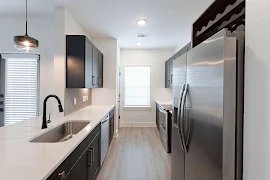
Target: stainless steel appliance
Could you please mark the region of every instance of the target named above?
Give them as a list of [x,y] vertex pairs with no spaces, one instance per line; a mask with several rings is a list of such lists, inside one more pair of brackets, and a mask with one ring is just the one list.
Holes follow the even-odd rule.
[[169,153],[171,152],[171,116],[170,112],[167,111],[170,111],[166,109],[161,106],[159,106],[159,127],[160,137],[161,141],[164,146],[166,151]]
[[242,179],[242,133],[243,111],[243,90],[244,32],[238,32],[231,33],[224,29],[180,57],[174,61],[173,74],[173,110],[172,141],[172,180],[238,180]]
[[103,121],[102,119],[101,126],[101,164],[102,166],[105,159],[109,146],[109,114]]

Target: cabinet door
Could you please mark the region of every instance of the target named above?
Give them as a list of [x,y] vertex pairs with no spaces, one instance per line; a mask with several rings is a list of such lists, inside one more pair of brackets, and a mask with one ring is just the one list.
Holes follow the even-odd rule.
[[90,155],[88,151],[85,151],[84,153],[76,163],[72,169],[71,174],[71,180],[78,180],[76,179],[83,180],[87,180],[87,175],[90,163]]
[[86,51],[85,56],[86,56],[85,65],[85,84],[86,88],[92,88],[94,86],[93,77],[93,48],[92,44],[90,44],[86,39],[86,48],[85,53]]
[[99,63],[99,52],[97,48],[93,47],[93,75],[94,87],[98,87],[98,77],[99,73],[98,75]]
[[174,59],[171,59],[169,62],[169,77],[170,81],[169,88],[172,88],[173,80],[173,63]]
[[71,173],[69,173],[65,178],[64,180],[71,180]]
[[85,88],[85,37],[83,36],[66,36],[66,88]]
[[109,142],[111,142],[112,138],[113,140],[114,130],[114,117],[110,117],[110,136],[109,134],[110,138],[109,136]]
[[170,68],[169,63],[170,63],[169,60],[165,62],[165,88],[169,88],[170,82],[170,81],[169,77],[170,79],[169,75],[170,77],[169,73],[170,75],[169,70],[170,72],[169,66]]
[[101,147],[100,149],[101,144],[100,133],[99,133],[92,142],[88,150],[91,154],[90,161],[90,167],[88,175],[88,180],[92,180],[96,179],[97,176],[100,168],[100,153]]
[[46,179],[48,180],[64,180],[67,176],[71,168],[70,157],[68,157],[55,171],[51,174],[49,178]]
[[99,82],[98,80],[99,84],[98,83],[100,89],[101,88],[103,87],[103,55],[100,51],[99,53],[99,68],[98,73],[99,74],[98,77]]

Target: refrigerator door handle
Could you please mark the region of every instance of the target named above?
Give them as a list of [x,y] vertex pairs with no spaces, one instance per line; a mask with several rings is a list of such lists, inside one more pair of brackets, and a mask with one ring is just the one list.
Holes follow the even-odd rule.
[[182,127],[181,129],[180,119],[181,120],[180,118],[182,117],[180,117],[181,113],[182,110],[181,109],[182,100],[183,96],[186,86],[186,84],[183,84],[180,95],[179,99],[178,108],[177,115],[177,119],[178,133],[180,142],[182,146],[182,149],[185,150],[184,142],[183,139],[181,131]]
[[185,152],[188,153],[187,144],[187,142],[185,138],[184,127],[183,129],[184,125],[185,119],[184,115],[186,102],[187,96],[189,86],[190,85],[186,84],[184,93],[183,94],[183,99],[181,105],[181,110],[180,121],[179,123],[181,128],[180,129],[181,135],[183,140],[183,144]]

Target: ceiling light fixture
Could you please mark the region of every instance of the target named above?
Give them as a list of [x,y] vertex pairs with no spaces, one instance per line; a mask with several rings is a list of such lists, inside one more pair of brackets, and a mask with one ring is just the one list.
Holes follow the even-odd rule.
[[137,46],[141,46],[143,44],[139,42],[138,41]]
[[137,23],[139,26],[143,26],[146,25],[147,21],[143,19],[141,19],[137,21]]
[[39,45],[38,39],[37,41],[36,39],[29,36],[28,35],[28,28],[27,23],[28,19],[27,12],[28,14],[27,8],[28,8],[27,4],[28,6],[27,0],[26,1],[26,31],[25,35],[21,36],[16,36],[14,37],[14,41],[15,45],[14,46],[17,50],[29,52],[30,51],[36,51],[38,49]]

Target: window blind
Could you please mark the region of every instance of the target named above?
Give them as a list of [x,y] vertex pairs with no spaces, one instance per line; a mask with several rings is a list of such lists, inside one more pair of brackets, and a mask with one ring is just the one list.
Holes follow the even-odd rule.
[[150,67],[125,67],[125,106],[128,107],[149,107],[150,105]]
[[17,55],[17,57],[6,58],[5,65],[5,108],[4,112],[5,125],[13,124],[14,123],[34,117],[38,116],[39,94],[39,56],[35,55]]

